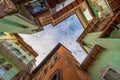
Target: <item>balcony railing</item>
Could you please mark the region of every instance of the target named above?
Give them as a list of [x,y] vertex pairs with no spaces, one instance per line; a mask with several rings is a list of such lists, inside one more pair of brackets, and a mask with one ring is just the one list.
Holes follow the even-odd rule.
[[117,22],[119,23],[120,21],[120,11],[119,9],[118,13],[115,14],[110,20],[108,24],[107,23],[103,30],[103,32],[100,37],[103,38],[104,37],[108,37],[112,31],[112,29],[113,31],[115,26],[112,26],[112,24],[118,25],[114,23]]
[[103,48],[97,45],[96,44],[90,53],[85,59],[83,63],[81,65],[82,68],[87,71],[87,69],[88,67],[97,56],[98,54]]

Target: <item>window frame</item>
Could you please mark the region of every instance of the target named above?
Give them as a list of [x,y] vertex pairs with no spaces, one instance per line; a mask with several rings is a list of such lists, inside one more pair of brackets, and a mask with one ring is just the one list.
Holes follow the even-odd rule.
[[7,71],[2,67],[0,69],[0,77],[4,75]]
[[5,65],[4,65],[0,67],[0,71],[2,71],[2,75],[1,73],[0,76],[2,76],[8,72],[12,67],[12,65],[11,64],[7,64]]
[[50,65],[50,68],[52,68],[60,58],[60,54],[57,53],[54,57]]
[[48,70],[48,67],[46,67],[42,72],[39,78],[39,80],[42,80],[46,74]]
[[20,57],[22,55],[21,51],[14,47],[13,46],[10,50],[18,57]]
[[53,80],[51,79],[55,76],[53,75],[57,75],[57,80],[62,80],[62,70],[60,69],[56,69],[54,73],[49,77],[49,80]]
[[102,71],[102,73],[101,77],[102,75],[101,80],[107,80],[103,78],[105,77],[105,76],[110,69],[111,69],[117,73],[119,76],[120,74],[120,72],[114,68],[110,66],[105,67]]

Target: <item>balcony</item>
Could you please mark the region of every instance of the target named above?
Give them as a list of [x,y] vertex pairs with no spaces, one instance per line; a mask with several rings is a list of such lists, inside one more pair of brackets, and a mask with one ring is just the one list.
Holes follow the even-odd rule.
[[97,26],[96,24],[98,24],[98,19],[94,17],[93,19],[87,27],[82,33],[78,39],[77,41],[81,43],[82,40],[88,33],[93,32],[94,32]]
[[97,18],[94,18],[88,26],[83,32],[80,37],[79,37],[77,41],[80,43],[81,43],[83,39],[88,33],[95,32],[103,32],[100,37],[101,38],[110,36],[110,33],[115,29],[115,25],[118,25],[115,23],[119,23],[120,21],[120,11],[117,11],[119,12],[113,15],[111,15],[102,20],[98,20]]
[[85,59],[81,65],[82,68],[86,71],[87,71],[88,66],[95,60],[97,56],[103,49],[103,48],[97,45],[96,44],[90,53]]
[[102,38],[109,37],[111,33],[111,31],[112,33],[114,29],[118,27],[117,26],[120,22],[120,11],[119,9],[118,13],[114,14],[114,15],[106,25],[102,30],[103,30],[103,32],[101,36],[99,37]]

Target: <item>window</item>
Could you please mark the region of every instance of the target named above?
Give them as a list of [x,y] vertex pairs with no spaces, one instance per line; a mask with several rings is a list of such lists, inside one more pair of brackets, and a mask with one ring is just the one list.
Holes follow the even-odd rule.
[[48,67],[46,67],[42,73],[39,79],[39,80],[43,80],[42,79],[45,75],[47,73]]
[[6,65],[4,65],[0,67],[0,76],[4,75],[4,74],[12,68],[12,65],[8,64]]
[[19,61],[23,62],[23,61],[20,57],[19,59],[18,57]]
[[25,6],[29,13],[33,15],[38,13],[42,11],[42,10],[46,10],[47,8],[46,4],[45,4],[44,0],[38,0],[40,1],[35,0],[34,1],[30,1],[32,2],[26,4]]
[[54,65],[58,60],[60,57],[60,55],[58,53],[53,60],[50,67],[54,66]]
[[4,36],[7,35],[3,33],[5,32],[0,32],[0,36]]
[[3,68],[0,68],[0,76],[4,75],[6,72]]
[[102,80],[120,80],[120,74],[115,70],[111,68],[108,68],[105,74],[104,75]]
[[4,65],[5,61],[5,59],[1,58],[0,59],[0,76],[4,75],[4,74],[12,68],[12,65],[8,64]]
[[5,42],[2,44],[8,47],[11,47],[13,45],[7,42]]
[[21,27],[25,29],[29,27],[28,26],[22,25]]
[[57,74],[54,74],[52,78],[50,79],[53,80],[57,80]]
[[59,69],[57,69],[50,78],[49,80],[62,80],[61,70]]
[[27,60],[26,56],[22,56],[21,59],[23,60]]
[[9,71],[12,67],[12,65],[8,64],[3,67],[5,69],[3,70]]
[[50,63],[50,58],[48,61],[47,59],[46,65]]
[[18,57],[21,56],[22,53],[17,49],[15,48],[11,48],[12,52]]
[[20,57],[21,61],[25,63],[28,63],[29,61],[25,55],[24,55]]

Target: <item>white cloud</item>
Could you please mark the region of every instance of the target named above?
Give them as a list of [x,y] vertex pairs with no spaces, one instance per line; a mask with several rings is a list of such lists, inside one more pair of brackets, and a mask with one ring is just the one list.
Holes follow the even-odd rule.
[[21,35],[27,43],[31,45],[34,49],[37,53],[38,51],[39,56],[37,58],[37,64],[39,64],[44,58],[57,44],[58,43],[60,42],[61,43],[72,52],[75,57],[81,62],[82,62],[86,55],[82,50],[79,45],[76,41],[76,40],[79,36],[82,33],[83,29],[76,16],[77,15],[74,15],[70,17],[54,27],[51,24],[46,26],[45,27],[44,31],[39,32],[35,34],[29,35],[23,35],[23,34]]

